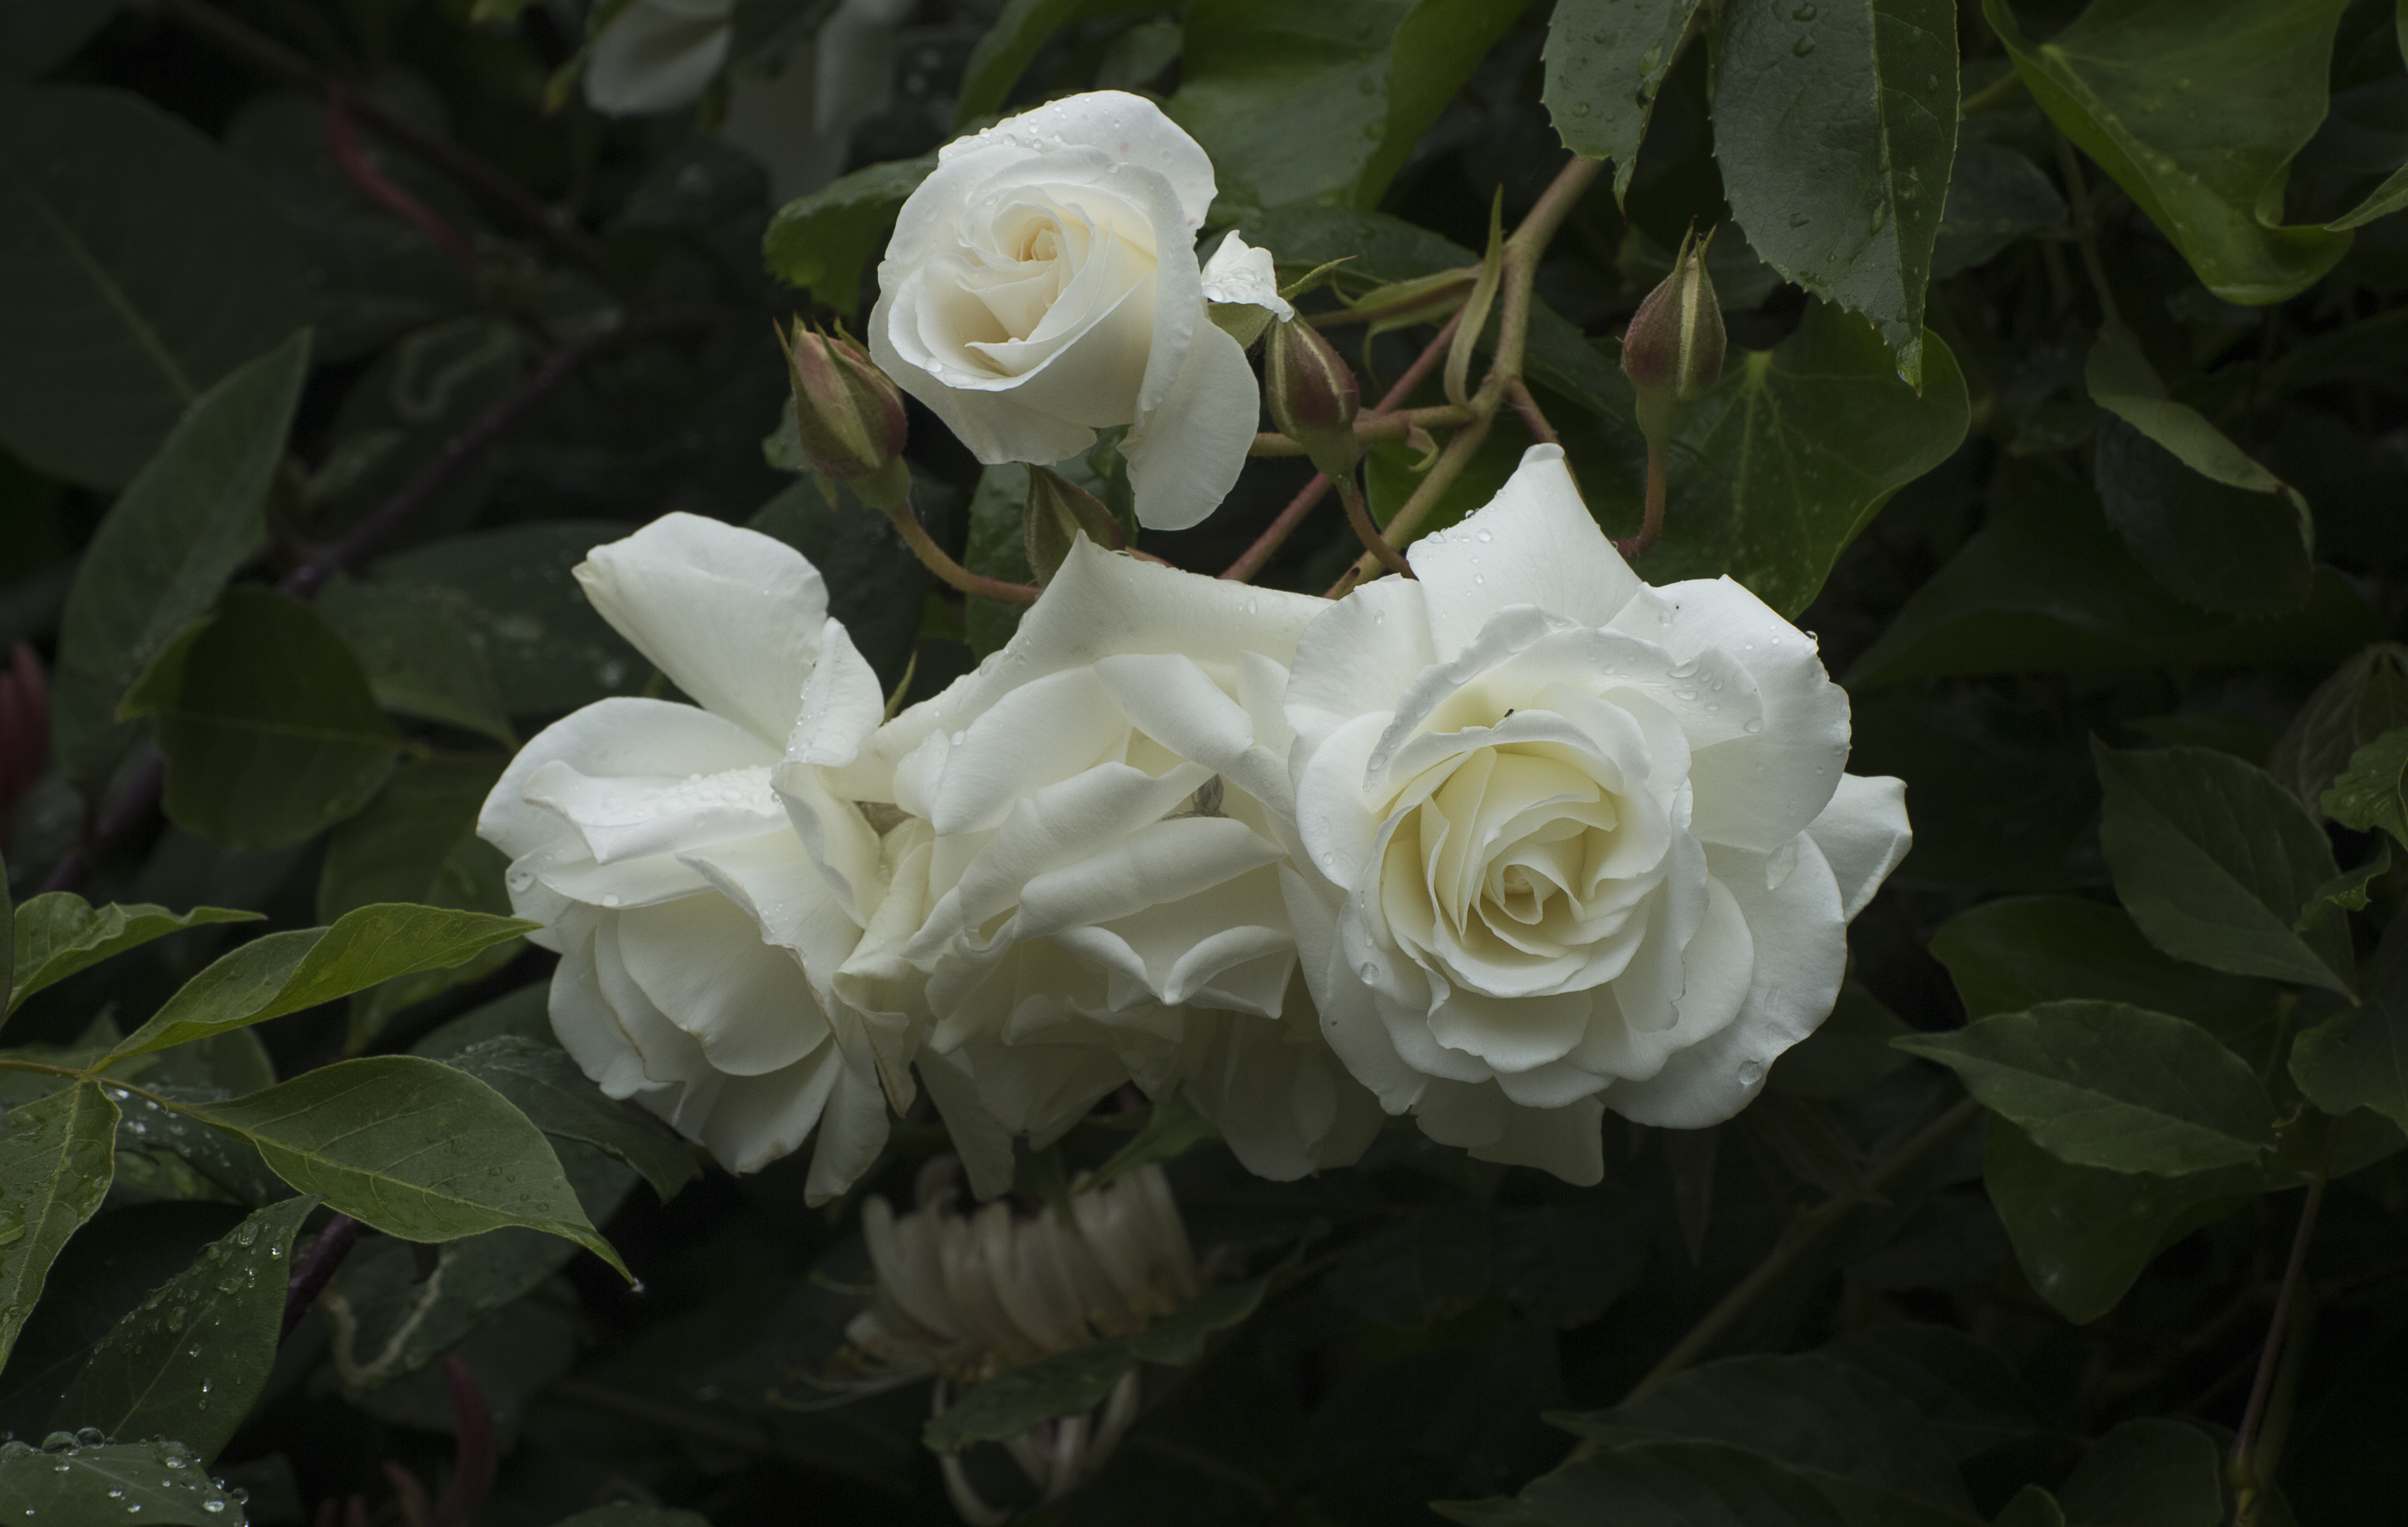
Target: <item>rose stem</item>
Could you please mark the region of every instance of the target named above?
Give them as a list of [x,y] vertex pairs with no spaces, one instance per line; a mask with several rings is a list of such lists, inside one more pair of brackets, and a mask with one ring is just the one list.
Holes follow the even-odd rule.
[[1657,541],[1664,522],[1668,490],[1668,451],[1664,442],[1650,440],[1647,447],[1647,468],[1644,515],[1640,532],[1635,536],[1615,538],[1616,551],[1627,561],[1647,552]]
[[290,1277],[280,1339],[288,1338],[359,1240],[364,1227],[352,1218],[337,1212],[297,1260]]
[[[1470,410],[1451,404],[1393,411],[1371,409],[1359,416],[1354,427],[1357,439],[1365,442],[1403,439],[1415,428],[1455,427],[1469,421]],[[1286,457],[1306,454],[1306,447],[1277,430],[1257,433],[1248,453],[1254,457]]]
[[[1862,1203],[1855,1197],[1836,1197],[1793,1219],[1771,1251],[1687,1333],[1623,1399],[1624,1406],[1636,1402],[1704,1355],[1746,1309],[1799,1261],[1808,1249]],[[1984,1112],[1980,1102],[1969,1097],[1959,1102],[1883,1160],[1867,1168],[1865,1186],[1876,1187],[1902,1171]]]
[[[1250,581],[1330,486],[1328,477],[1317,473],[1244,553],[1219,576],[1226,580]],[[1405,371],[1371,412],[1374,417],[1391,413],[1434,370],[1445,355],[1460,320],[1459,313],[1449,318],[1417,359]]]
[[938,547],[918,520],[906,493],[885,510],[906,543],[922,563],[948,585],[967,594],[1022,604],[1034,604],[1041,591],[1034,586],[999,580],[967,570]]
[[1391,571],[1409,578],[1415,576],[1407,561],[1383,535],[1372,517],[1351,471],[1337,480],[1337,488],[1352,526],[1371,555]]
[[2243,1527],[2256,1517],[2261,1483],[2253,1452],[2286,1333],[2291,1323],[2291,1308],[2317,1220],[2338,1135],[2336,1124],[2328,1123],[2324,1152],[2315,1175],[2311,1181],[2241,1424],[2235,1434],[2227,1474],[2235,1496],[2235,1522]]
[[[1403,546],[1478,450],[1510,388],[1520,382],[1539,259],[1567,216],[1604,166],[1602,160],[1576,156],[1564,165],[1503,248],[1498,335],[1490,370],[1469,405],[1474,418],[1455,434],[1412,496],[1390,521],[1385,537],[1392,545]],[[1333,597],[1371,570],[1375,561],[1368,552],[1332,590]]]
[[1506,390],[1507,396],[1534,437],[1541,443],[1560,446],[1560,438],[1525,382],[1517,376],[1508,383]]

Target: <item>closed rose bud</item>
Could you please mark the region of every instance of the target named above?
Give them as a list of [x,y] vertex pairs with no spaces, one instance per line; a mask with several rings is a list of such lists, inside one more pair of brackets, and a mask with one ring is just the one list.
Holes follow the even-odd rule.
[[1266,350],[1266,399],[1276,428],[1302,445],[1318,468],[1334,477],[1350,472],[1362,452],[1353,429],[1360,399],[1355,377],[1329,343],[1306,322],[1283,321],[1273,326]]
[[908,424],[900,390],[854,345],[845,338],[807,330],[797,323],[789,352],[796,425],[804,455],[815,470],[827,478],[849,481],[874,502],[872,481],[881,486],[904,475],[899,457],[907,439]]
[[1727,344],[1724,321],[1704,259],[1712,235],[1698,243],[1685,237],[1672,271],[1641,303],[1626,332],[1622,366],[1639,393],[1639,422],[1651,439],[1670,432],[1673,403],[1691,400],[1705,392],[1719,377]]

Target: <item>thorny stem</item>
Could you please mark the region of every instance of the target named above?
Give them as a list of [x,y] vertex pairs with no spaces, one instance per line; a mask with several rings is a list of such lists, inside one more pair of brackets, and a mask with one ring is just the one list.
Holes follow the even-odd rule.
[[2338,1135],[2337,1127],[2328,1123],[2324,1153],[2309,1189],[2240,1427],[2236,1431],[2227,1471],[2235,1497],[2234,1518],[2235,1527],[2246,1527],[2255,1520],[2262,1498],[2261,1461],[2255,1456],[2257,1441],[2286,1337],[2292,1323],[2292,1308],[2317,1220]]
[[360,192],[421,230],[473,278],[479,269],[479,258],[467,240],[437,213],[383,175],[362,150],[352,121],[352,96],[348,87],[334,83],[325,90],[325,121],[328,150],[338,169]]
[[1020,604],[1034,604],[1041,592],[1038,587],[993,578],[964,568],[934,542],[919,521],[907,493],[883,507],[910,550],[928,569],[948,585],[964,593]]
[[2107,322],[2121,325],[2120,316],[2099,251],[2093,207],[2079,158],[2070,139],[2052,124],[2051,130],[2074,217],[2077,244],[2086,272],[2097,296],[2103,320]]
[[1381,564],[1402,577],[1411,578],[1414,576],[1409,564],[1383,535],[1372,518],[1352,470],[1335,481],[1352,526],[1369,552]]
[[[1225,580],[1250,581],[1328,489],[1330,480],[1326,474],[1316,474],[1243,554],[1219,576]],[[1370,412],[1371,417],[1383,416],[1397,408],[1442,362],[1460,321],[1460,312],[1449,318],[1418,358],[1412,363]]]
[[[1864,1203],[1860,1196],[1835,1197],[1793,1220],[1770,1253],[1701,1319],[1624,1398],[1625,1406],[1639,1400],[1703,1356],[1738,1319],[1805,1255],[1821,1238]],[[1873,1189],[1906,1169],[1983,1113],[1981,1103],[1970,1096],[1958,1103],[1865,1172],[1865,1186]]]
[[[1490,369],[1479,391],[1468,401],[1472,419],[1457,431],[1419,485],[1388,524],[1386,538],[1392,545],[1403,546],[1469,463],[1512,389],[1521,383],[1538,264],[1553,236],[1603,167],[1604,161],[1577,156],[1566,164],[1503,246],[1498,338]],[[1333,598],[1383,564],[1368,551],[1331,590]]]

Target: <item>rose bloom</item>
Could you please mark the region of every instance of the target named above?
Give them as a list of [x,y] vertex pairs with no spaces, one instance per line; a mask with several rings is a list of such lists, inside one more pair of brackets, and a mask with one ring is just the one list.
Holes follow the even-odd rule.
[[[574,572],[599,613],[700,706],[629,697],[606,698],[545,729],[511,762],[481,809],[478,831],[512,858],[506,880],[517,914],[548,924],[530,940],[562,954],[551,991],[551,1019],[564,1048],[610,1096],[636,1099],[736,1171],[751,1171],[796,1149],[819,1128],[806,1194],[815,1203],[840,1192],[874,1160],[888,1135],[887,1107],[907,1108],[914,1093],[910,1061],[920,1030],[909,987],[884,983],[878,937],[864,938],[877,888],[840,899],[810,860],[769,778],[799,721],[868,731],[878,723],[877,680],[826,609],[824,584],[805,558],[773,538],[695,516],[671,513],[624,540],[595,549]],[[840,699],[866,687],[872,699],[866,715]]]
[[[1060,99],[941,149],[938,166],[905,203],[878,274],[881,293],[867,329],[872,357],[901,387],[933,409],[982,463],[1051,463],[1088,450],[1100,428],[1130,426],[1120,449],[1129,466],[1139,519],[1151,528],[1182,529],[1207,517],[1234,485],[1259,421],[1258,386],[1240,345],[1210,320],[1193,240],[1215,194],[1212,168],[1202,149],[1146,99],[1108,91]],[[1250,290],[1256,284],[1236,269],[1211,272],[1217,288]],[[1231,240],[1231,262],[1250,252]]]
[[864,921],[911,933],[882,947],[923,974],[931,1028],[919,1066],[982,1198],[1009,1182],[1012,1133],[1050,1144],[1104,1095],[1131,1079],[1155,1096],[1182,1085],[1253,1172],[1284,1179],[1357,1158],[1379,1124],[1377,1106],[1326,1050],[1301,987],[1278,869],[1296,851],[1281,700],[1297,635],[1326,606],[1319,599],[1249,588],[1104,551],[1082,538],[1010,643],[940,694],[900,714],[861,747],[851,725],[805,724],[777,782],[793,795],[797,827],[833,884],[877,883],[879,844],[925,832],[928,852],[885,877],[882,911]]
[[1600,1177],[1602,1110],[1670,1128],[1699,1128],[1728,1118],[1753,1098],[1772,1061],[1828,1016],[1845,963],[1845,928],[1911,844],[1899,780],[1847,776],[1849,702],[1826,675],[1811,640],[1727,578],[1648,588],[1624,564],[1582,504],[1556,447],[1534,447],[1496,500],[1455,528],[1423,537],[1407,553],[1419,580],[1381,579],[1326,609],[1299,640],[1284,711],[1297,735],[1291,764],[1304,855],[1284,879],[1305,972],[1332,1047],[1392,1114],[1412,1110],[1427,1135],[1489,1161],[1537,1165],[1580,1184]]

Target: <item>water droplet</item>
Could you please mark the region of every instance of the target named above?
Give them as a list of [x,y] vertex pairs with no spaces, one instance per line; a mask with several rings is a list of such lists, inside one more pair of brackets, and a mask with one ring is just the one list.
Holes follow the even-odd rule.
[[1817,8],[1810,0],[1800,5],[1792,13],[1792,19],[1800,22],[1809,22],[1817,18]]
[[1379,972],[1375,963],[1367,963],[1360,967],[1360,976],[1363,981],[1368,984],[1373,982],[1376,978]]
[[1813,53],[1816,46],[1811,36],[1800,36],[1792,47],[1793,55],[1799,58],[1807,57]]
[[1787,218],[1787,225],[1792,228],[1803,227],[1808,224],[1811,220],[1808,214],[1801,212],[1794,212]]
[[1750,1061],[1742,1063],[1738,1069],[1737,1076],[1742,1086],[1753,1087],[1761,1080],[1765,1073],[1765,1068],[1760,1063]]
[[1484,528],[1476,533],[1476,539],[1482,543],[1490,543],[1493,539],[1492,533]]
[[606,893],[602,898],[602,905],[606,907],[615,908],[621,906],[622,898],[615,893]]
[[1585,101],[1580,101],[1573,104],[1570,114],[1577,118],[1589,116],[1591,109],[1590,104]]
[[98,1447],[106,1445],[108,1438],[105,1433],[96,1428],[87,1427],[79,1430],[75,1435],[75,1442],[81,1447]]
[[1743,723],[1742,730],[1748,734],[1753,735],[1761,733],[1763,729],[1763,723],[1760,719],[1751,718]]
[[203,1502],[204,1509],[213,1514],[221,1513],[225,1509],[226,1504],[223,1500],[212,1498]]

